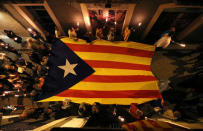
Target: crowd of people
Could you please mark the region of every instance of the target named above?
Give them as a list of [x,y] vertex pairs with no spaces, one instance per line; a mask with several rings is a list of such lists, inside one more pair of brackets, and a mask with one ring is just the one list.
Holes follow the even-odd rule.
[[[41,103],[33,101],[36,95],[41,89],[43,85],[49,69],[48,63],[48,58],[51,54],[51,44],[56,40],[61,37],[57,29],[56,29],[54,38],[47,32],[47,38],[46,40],[34,29],[28,28],[31,38],[27,38],[26,42],[21,42],[22,48],[21,50],[17,50],[2,40],[0,40],[1,44],[0,45],[1,50],[3,51],[0,62],[0,96],[3,101],[12,97],[16,97],[17,101],[16,105],[11,104],[2,102],[1,104],[0,111],[3,115],[7,115],[11,114],[17,110],[23,110],[19,118],[15,118],[14,121],[23,120],[32,117],[37,119],[42,115],[44,119],[48,119],[51,116],[57,119],[61,118],[65,116],[71,116],[73,115],[83,117],[87,117],[91,116],[90,122],[95,124],[95,126],[99,126],[97,124],[105,123],[109,126],[109,121],[113,121],[119,125],[119,119],[122,115],[122,117],[127,116],[129,120],[136,119],[132,117],[129,113],[128,108],[116,108],[119,106],[113,105],[115,106],[102,105],[98,103],[95,103],[92,105],[85,103],[77,104],[72,102],[68,99],[66,99],[62,102],[49,102],[48,108]],[[99,27],[96,31],[96,35],[94,37],[91,32],[81,35],[79,28],[75,28],[71,27],[68,31],[69,38],[76,40],[79,38],[82,38],[90,42],[95,39],[106,39],[111,41],[115,41],[114,36],[115,31],[114,28],[111,28],[107,36],[103,36],[103,29]],[[125,42],[127,40],[130,34],[129,30],[128,27],[124,33]],[[31,104],[27,104],[30,106],[26,106],[22,101],[26,98],[30,99]],[[15,35],[16,34],[9,30],[9,35],[12,40]],[[5,53],[14,53],[16,57],[9,57],[9,55],[5,55]],[[30,58],[28,59],[22,58],[22,53],[26,54]],[[123,110],[124,114],[116,112],[117,109]],[[98,121],[103,119],[103,122],[96,122],[94,121]]]
[[[119,34],[119,36],[115,36],[117,35],[117,29],[116,31],[115,27],[108,27],[104,26],[102,27],[98,26],[100,27],[96,28],[95,35],[91,32],[87,32],[84,34],[82,34],[78,27],[76,28],[72,27],[72,28],[68,30],[68,34],[69,38],[71,38],[75,40],[79,39],[78,38],[86,40],[89,44],[90,43],[94,40],[98,39],[99,40],[104,39],[102,40],[115,41],[119,41],[121,40],[126,41],[130,40],[131,41],[135,41],[137,40],[133,37],[135,34],[135,28],[133,27],[132,26],[129,30],[129,27],[126,27],[123,32],[124,33]],[[57,34],[56,36],[61,37],[58,34],[58,31],[54,32]],[[132,29],[132,34],[131,32]]]
[[[29,97],[34,100],[34,97],[41,89],[43,85],[44,81],[45,78],[48,72],[48,68],[47,64],[48,58],[51,52],[50,50],[51,48],[50,44],[41,37],[40,33],[33,29],[28,29],[29,32],[31,37],[26,40],[26,42],[20,42],[22,48],[17,50],[13,47],[8,43],[7,43],[2,40],[0,40],[0,46],[2,53],[1,52],[0,67],[0,90],[1,104],[0,111],[4,114],[8,114],[19,109],[24,109],[23,100],[24,97]],[[8,103],[4,103],[3,101],[10,98],[11,97],[16,97],[17,101],[18,102],[14,105]],[[7,36],[13,40],[14,39],[12,38],[16,36],[12,31],[6,32]],[[29,59],[24,58],[23,56],[27,56]],[[7,55],[12,53],[16,55]]]
[[57,102],[50,102],[49,101],[48,106],[42,105],[45,103],[39,103],[35,102],[32,106],[27,107],[19,106],[11,106],[3,107],[5,108],[0,110],[6,110],[7,107],[7,113],[10,112],[17,110],[23,110],[19,117],[15,118],[13,118],[9,121],[17,122],[28,119],[40,119],[44,121],[52,119],[52,120],[56,120],[62,118],[72,116],[76,116],[80,118],[84,118],[89,120],[86,125],[88,127],[113,128],[121,128],[122,124],[125,123],[133,122],[137,120],[140,120],[149,118],[156,115],[160,115],[161,113],[161,109],[160,100],[156,101],[152,101],[145,104],[137,105],[139,104],[131,103],[133,104],[127,106],[119,105],[113,104],[115,105],[106,105],[94,102],[92,105],[87,103],[79,103],[81,104],[74,103],[69,99],[65,98],[61,103],[61,101]]
[[[29,60],[23,58],[21,52],[12,47],[7,43],[0,39],[0,48],[5,52],[15,53],[16,57],[12,58],[6,55],[3,55],[0,61],[0,95],[2,100],[11,96],[15,96],[18,100],[17,105],[1,105],[0,112],[5,114],[9,114],[16,110],[24,110],[18,119],[13,119],[16,121],[23,120],[27,118],[34,118],[38,119],[41,115],[46,120],[52,117],[56,119],[69,116],[90,117],[87,125],[92,126],[109,127],[113,125],[119,127],[120,127],[123,122],[130,122],[154,116],[154,115],[166,117],[170,119],[177,120],[185,117],[177,108],[172,107],[169,101],[165,101],[164,104],[160,99],[152,101],[139,105],[133,103],[129,106],[111,105],[102,105],[99,103],[95,103],[92,105],[85,103],[78,104],[76,103],[72,103],[70,99],[66,99],[62,102],[50,102],[47,108],[44,107],[42,103],[34,102],[34,97],[41,89],[43,85],[48,72],[49,67],[48,63],[48,58],[51,54],[51,43],[61,37],[57,29],[56,29],[54,38],[47,32],[47,40],[44,40],[38,32],[34,29],[30,29],[29,32],[32,38],[28,38],[26,43],[23,44],[24,53],[29,57]],[[68,30],[68,34],[71,39],[78,40],[79,37],[85,40],[89,43],[95,39],[105,39],[111,41],[115,41],[115,29],[111,27],[106,36],[103,32],[103,28],[98,28],[97,27],[95,37],[91,32],[81,35],[79,28],[72,28]],[[166,48],[169,44],[172,36],[175,30],[171,28],[171,31],[164,34],[162,38],[155,44],[157,47],[161,47]],[[131,30],[134,31],[134,28],[130,29],[126,27],[123,33],[123,40],[126,41],[131,37]],[[26,107],[23,105],[22,98],[28,97],[33,102],[30,107]],[[164,87],[160,85],[160,88],[166,92],[169,86],[167,83]],[[166,94],[164,94],[165,98],[168,99]]]

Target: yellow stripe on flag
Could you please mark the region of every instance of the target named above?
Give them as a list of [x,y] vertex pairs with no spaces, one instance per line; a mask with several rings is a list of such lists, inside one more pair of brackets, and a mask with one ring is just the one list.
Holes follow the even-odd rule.
[[160,121],[157,121],[157,125],[158,124],[163,128],[172,128],[168,123]]
[[114,91],[125,90],[157,90],[159,89],[157,83],[158,85],[157,81],[138,82],[122,83],[106,83],[90,82],[83,82],[83,81],[78,83],[72,87],[71,88],[71,89],[80,90],[87,90],[104,91],[111,91],[116,90]]
[[149,51],[154,51],[154,49],[155,47],[151,45],[144,44],[136,42],[126,42],[122,41],[118,42],[112,42],[104,40],[97,40],[92,44],[97,45],[104,45],[111,46],[124,47],[136,49],[139,49]]
[[93,75],[108,75],[106,76],[111,75],[115,76],[119,75],[117,76],[121,75],[123,76],[127,75],[125,76],[136,75],[141,75],[150,76],[154,76],[151,71],[137,70],[124,69],[120,69],[104,68],[94,68],[95,72],[94,71]]
[[[104,76],[112,77],[112,80],[116,76],[122,76],[121,78],[128,76],[136,75],[143,76],[153,76],[152,71],[142,70],[132,70],[132,64],[149,65],[151,64],[151,58],[142,56],[124,55],[129,53],[123,53],[118,54],[112,53],[104,53],[94,52],[94,50],[89,50],[93,52],[78,51],[74,51],[81,59],[85,61],[90,60],[95,60],[95,62],[105,61],[110,62],[108,61],[117,62],[122,62],[121,66],[126,63],[130,63],[131,67],[129,69],[107,68],[102,68],[98,65],[97,68],[91,67],[96,71],[91,75],[106,77]],[[127,92],[148,90],[153,91],[159,90],[157,83],[157,80],[151,81],[147,79],[146,81],[136,82],[109,83],[99,82],[95,82],[81,81],[70,88],[71,89],[76,92],[83,92],[87,91],[91,92],[96,91],[112,91],[114,94],[114,91],[127,91]],[[85,102],[91,104],[98,102],[102,104],[115,104],[128,105],[132,103],[137,103],[139,104],[159,98],[156,95],[156,98],[139,98],[141,97],[135,98],[112,98],[112,96],[109,97],[97,98],[88,97],[84,98],[79,98],[82,96],[72,95],[72,97],[61,97],[56,95],[46,99],[40,101],[40,102],[51,101],[62,101],[66,98],[71,99],[72,102],[79,103]],[[141,50],[150,51],[154,51],[155,47],[150,45],[143,44],[135,42],[113,42],[102,40],[93,41],[93,45],[103,45],[107,48],[111,48],[112,46],[117,47],[123,47]],[[86,41],[79,39],[76,41],[72,39],[68,38],[61,39],[64,43],[77,44],[89,44]],[[62,96],[70,96],[69,94],[61,95]],[[146,94],[146,96],[140,96],[142,97],[146,97],[150,94]],[[87,48],[91,49],[89,45]],[[83,47],[86,48],[86,46]],[[124,96],[127,97],[129,96]]]
[[67,37],[60,39],[61,41],[65,43],[78,44],[84,44],[82,43],[87,44],[87,43],[85,40],[81,39],[75,40]]
[[146,120],[142,120],[143,123],[149,128],[154,128],[154,127],[150,122]]
[[103,53],[87,52],[75,52],[76,54],[84,60],[97,60],[110,61],[121,62],[130,63],[137,64],[150,65],[151,61],[151,58],[141,57],[133,56],[125,55],[117,54],[107,53]]
[[[158,98],[79,98],[69,97],[67,98],[72,100],[72,102],[79,103],[85,102],[91,104],[93,104],[95,101],[103,104],[110,104],[114,103],[115,104],[128,105],[132,103],[136,103],[135,102],[139,104],[140,104],[144,102],[150,101]],[[68,97],[51,96],[53,97],[51,97],[40,101],[38,102],[54,101],[63,101],[63,100]]]
[[[123,47],[135,49],[139,49],[149,51],[154,51],[155,47],[153,45],[149,45],[141,43],[135,42],[126,42],[122,41],[114,42],[103,40],[96,40],[91,43],[94,45],[101,45],[110,46]],[[75,41],[69,38],[63,38],[61,39],[64,43],[79,44],[87,44],[86,41],[80,39],[77,41]]]

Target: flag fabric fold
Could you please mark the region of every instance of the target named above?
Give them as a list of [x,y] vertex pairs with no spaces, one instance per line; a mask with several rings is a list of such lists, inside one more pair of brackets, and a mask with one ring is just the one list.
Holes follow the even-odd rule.
[[[63,38],[60,43],[55,43],[53,50],[54,56],[50,57],[50,61],[54,63],[54,66],[50,69],[48,77],[45,81],[44,92],[49,91],[49,86],[54,87],[52,91],[56,90],[54,94],[48,98],[47,97],[40,101],[60,101],[64,99],[64,98],[68,98],[77,103],[85,102],[91,104],[95,102],[98,102],[102,104],[119,104],[128,105],[131,103],[142,103],[159,98],[160,98],[159,87],[158,89],[157,81],[150,69],[151,60],[155,49],[155,47],[150,45],[140,43],[132,42],[111,42],[103,40],[99,40],[95,41],[91,45],[82,40],[74,41],[68,38]],[[63,90],[60,84],[57,85],[58,82],[62,83]],[[45,84],[51,80],[51,83]],[[59,48],[57,44],[61,44]]]

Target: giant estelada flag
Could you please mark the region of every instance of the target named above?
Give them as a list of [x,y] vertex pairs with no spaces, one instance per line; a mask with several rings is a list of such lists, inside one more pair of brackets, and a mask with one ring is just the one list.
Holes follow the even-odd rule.
[[48,63],[50,67],[47,78],[46,76],[44,87],[43,85],[42,89],[43,91],[40,95],[38,100],[41,100],[41,102],[48,101],[61,101],[65,98],[68,98],[77,103],[85,102],[91,104],[95,102],[98,102],[102,104],[119,104],[128,105],[131,103],[138,103],[138,104],[153,100],[161,97],[159,91],[157,79],[156,79],[151,71],[150,67],[151,61],[155,47],[153,46],[140,43],[132,42],[111,42],[103,40],[98,40],[93,42],[93,44],[88,44],[82,40],[74,41],[68,38],[64,38],[54,43],[52,49],[52,54],[49,59]]

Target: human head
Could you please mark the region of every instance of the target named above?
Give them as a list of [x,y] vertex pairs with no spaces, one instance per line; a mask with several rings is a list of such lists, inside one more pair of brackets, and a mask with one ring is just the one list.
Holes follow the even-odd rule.
[[11,67],[8,65],[3,66],[6,68],[4,69],[9,69]]
[[83,110],[86,110],[86,103],[82,102],[79,106],[79,110],[81,108],[83,108]]
[[100,109],[100,104],[96,102],[94,104],[93,102],[92,108],[92,112],[93,114],[98,113],[99,113]]
[[66,105],[71,102],[71,100],[67,98],[64,98],[63,103],[63,105]]
[[37,94],[36,90],[31,90],[33,91],[29,94],[32,96],[36,96]]
[[37,41],[31,38],[28,38],[27,41],[27,46],[28,48],[32,48],[32,44]]
[[171,27],[171,29],[170,30],[174,32],[175,32],[175,27]]

